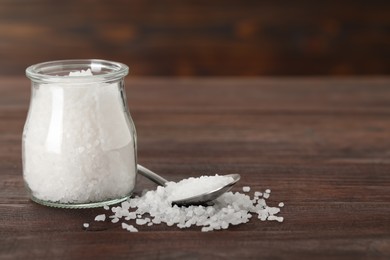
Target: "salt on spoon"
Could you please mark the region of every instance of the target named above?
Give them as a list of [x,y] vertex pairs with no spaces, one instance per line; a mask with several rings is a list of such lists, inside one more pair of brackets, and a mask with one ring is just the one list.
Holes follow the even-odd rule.
[[[217,198],[226,192],[227,192],[238,182],[240,178],[240,174],[230,174],[216,177],[221,177],[219,182],[214,185],[211,183],[204,188],[200,189],[191,189],[188,187],[182,185],[179,190],[174,192],[171,198],[173,204],[180,206],[193,205],[200,205],[205,204]],[[165,179],[159,175],[144,167],[138,164],[137,168],[140,174],[159,185],[166,186],[169,181]],[[207,182],[207,176],[202,179],[198,179],[202,182]],[[188,191],[188,197],[181,195],[187,191]]]

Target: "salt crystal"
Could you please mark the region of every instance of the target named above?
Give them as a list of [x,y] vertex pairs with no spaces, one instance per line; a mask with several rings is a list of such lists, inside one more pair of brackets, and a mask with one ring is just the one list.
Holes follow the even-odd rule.
[[221,223],[221,227],[224,229],[227,229],[229,225],[226,221],[224,221]]
[[280,207],[284,207],[284,203],[282,202],[281,202],[277,205]]
[[144,225],[148,222],[144,219],[136,219],[136,224],[139,225]]
[[129,229],[130,232],[138,232],[138,229],[131,225]]
[[268,216],[267,220],[272,221],[277,220],[275,221],[282,222],[283,222],[284,218],[283,220],[283,217],[280,217],[272,215],[270,216]]
[[130,232],[138,232],[138,229],[133,226],[134,225],[129,225],[125,223],[122,223],[122,228],[125,229]]
[[263,196],[266,200],[267,199],[270,197],[270,193],[264,193]]
[[255,197],[261,197],[263,194],[260,192],[256,191],[254,194]]
[[137,217],[135,212],[130,212],[128,216],[130,220],[131,219],[136,219]]
[[94,220],[97,221],[105,221],[106,217],[106,215],[104,214],[99,214],[101,215],[97,215]]
[[109,206],[105,205],[104,206],[103,208],[106,210],[109,210],[110,209]]
[[270,189],[266,189],[265,192],[269,194],[270,192],[271,194],[271,190]]
[[250,187],[249,186],[245,186],[242,188],[244,192],[249,192],[250,191]]
[[118,206],[119,207],[113,207],[112,206],[111,211],[115,213],[121,211],[122,208]]
[[70,77],[75,76],[93,76],[93,75],[90,69],[86,69],[88,70],[74,71],[70,72],[69,75]]
[[276,207],[267,207],[267,209],[270,215],[274,215],[280,212],[280,208]]
[[89,223],[84,223],[83,226],[84,228],[88,228],[89,227]]
[[121,203],[121,208],[126,210],[130,208],[130,203],[127,201],[125,201]]
[[207,232],[213,230],[211,228],[207,227],[202,227],[201,231],[203,232]]

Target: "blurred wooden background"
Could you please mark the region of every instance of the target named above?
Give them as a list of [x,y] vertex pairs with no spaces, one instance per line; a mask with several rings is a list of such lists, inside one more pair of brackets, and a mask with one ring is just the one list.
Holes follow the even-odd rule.
[[199,0],[142,1],[133,0],[93,1],[7,0],[0,0],[0,75],[22,75],[27,66],[39,62],[59,59],[82,58],[99,58],[120,61],[128,64],[134,76],[246,76],[269,75],[345,75],[390,74],[390,1],[367,0],[343,1],[292,1]]

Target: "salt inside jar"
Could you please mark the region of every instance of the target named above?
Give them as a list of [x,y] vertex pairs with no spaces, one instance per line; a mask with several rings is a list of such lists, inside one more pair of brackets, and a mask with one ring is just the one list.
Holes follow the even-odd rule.
[[26,75],[32,80],[32,92],[29,110],[23,133],[22,151],[24,180],[33,201],[44,205],[60,207],[74,208],[95,207],[112,204],[125,200],[130,197],[135,185],[136,175],[136,136],[135,127],[128,110],[124,85],[124,78],[128,73],[128,67],[120,63],[101,60],[65,60],[42,63],[31,66],[26,70]]

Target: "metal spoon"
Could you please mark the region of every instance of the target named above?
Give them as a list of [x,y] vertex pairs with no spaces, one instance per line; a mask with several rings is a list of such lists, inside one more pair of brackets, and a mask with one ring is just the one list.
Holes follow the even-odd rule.
[[[229,191],[232,187],[234,185],[238,182],[240,178],[240,174],[230,174],[224,176],[228,177],[232,177],[233,181],[226,185],[216,189],[194,196],[171,202],[179,206],[196,205],[201,205],[206,204],[222,195],[224,193]],[[168,181],[159,175],[144,167],[138,164],[137,167],[140,174],[159,185],[166,186]]]

